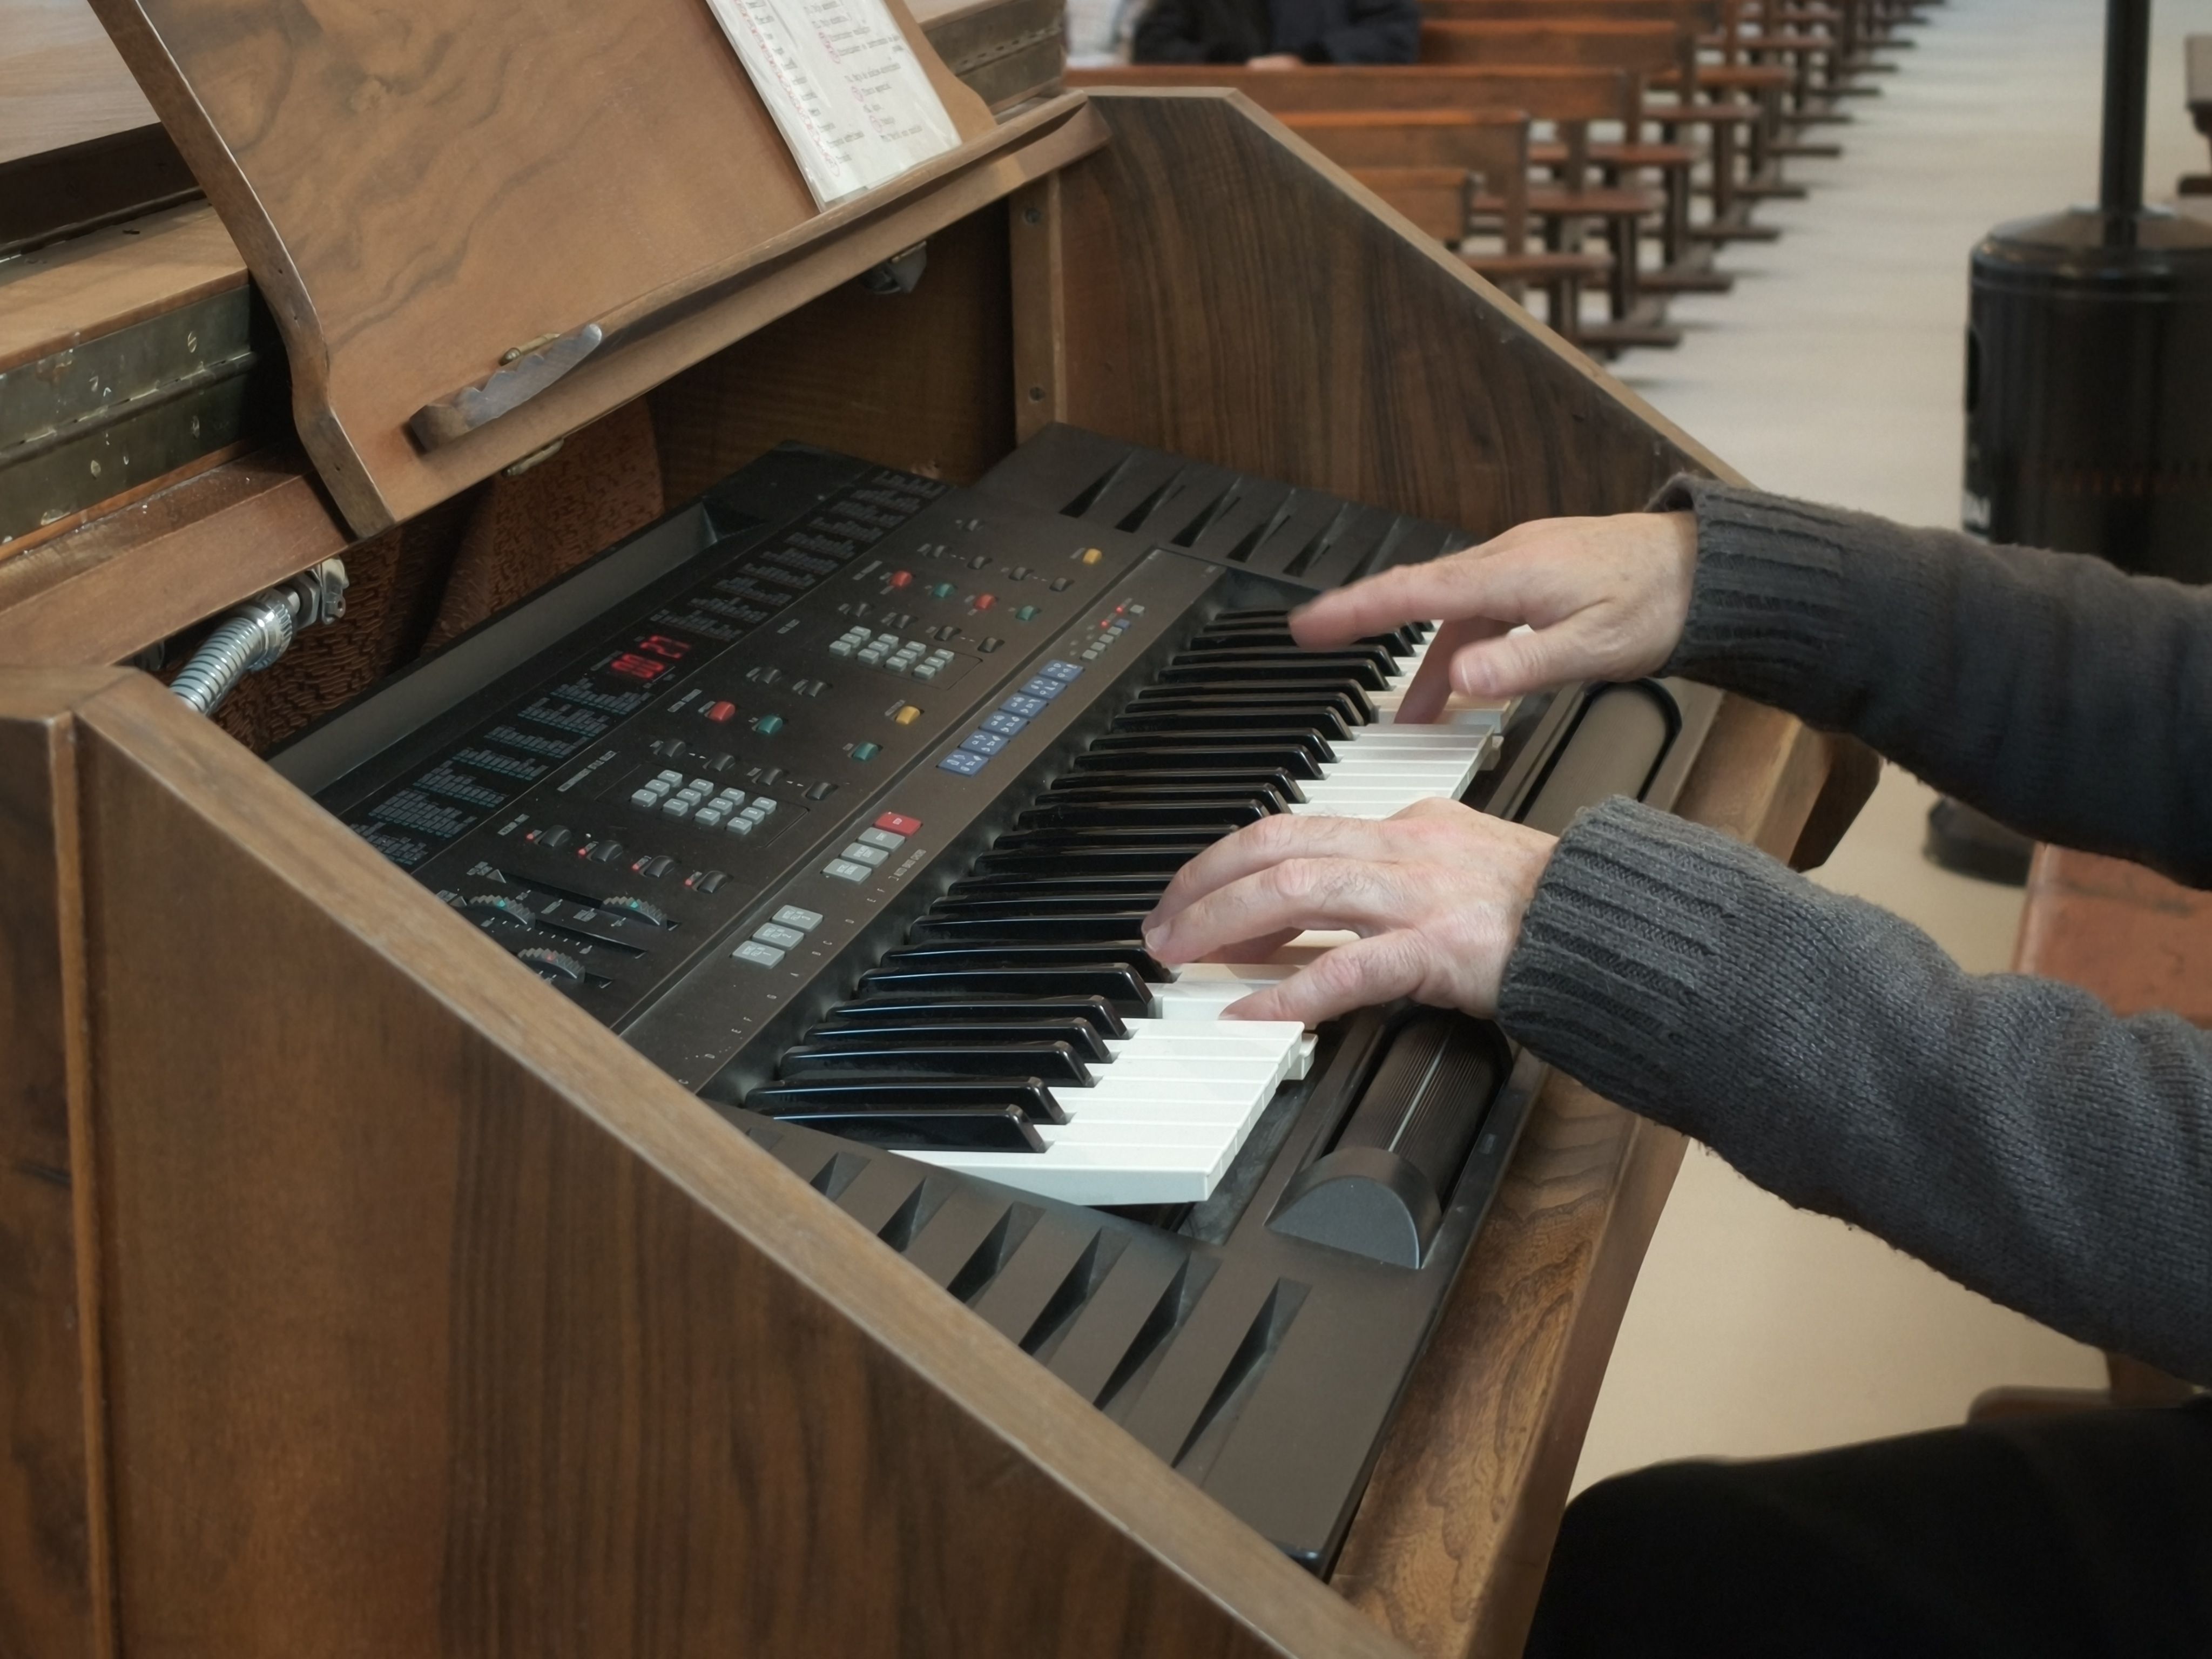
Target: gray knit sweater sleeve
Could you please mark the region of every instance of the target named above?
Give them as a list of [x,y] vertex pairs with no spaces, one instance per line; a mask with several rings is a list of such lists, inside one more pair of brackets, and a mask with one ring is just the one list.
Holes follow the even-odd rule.
[[1984,544],[1954,532],[1905,529],[1881,520],[1685,477],[1671,483],[1655,505],[1663,511],[1693,506],[1698,522],[1698,562],[1685,635],[1668,670],[1780,706],[1820,729],[1848,731],[1931,784],[2040,840],[2135,859],[2196,885],[2212,885],[2212,590],[2126,575],[2097,558]]
[[[1920,932],[1873,906],[1829,893],[1727,837],[1619,799],[1581,816],[1563,837],[1528,910],[1501,991],[1500,1021],[1537,1053],[1611,1098],[1705,1140],[1755,1181],[1791,1202],[1858,1224],[1978,1290],[2078,1337],[2212,1382],[2212,1038],[2169,1015],[2120,1019],[2078,989],[2015,975],[1966,975]],[[2186,875],[2212,874],[2204,740],[2178,713],[2212,704],[2212,611],[2191,591],[2069,569],[1738,490],[1692,489],[1701,525],[1698,586],[1677,668],[1851,730],[1929,777],[2044,835],[2151,857]]]

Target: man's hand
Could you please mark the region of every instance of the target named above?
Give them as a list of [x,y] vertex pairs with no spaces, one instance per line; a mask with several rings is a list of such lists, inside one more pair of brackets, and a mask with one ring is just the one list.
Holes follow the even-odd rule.
[[[1452,691],[1482,697],[1511,696],[1572,681],[1630,679],[1654,672],[1673,654],[1687,617],[1696,559],[1695,518],[1685,513],[1531,521],[1479,546],[1424,563],[1399,567],[1327,594],[1292,613],[1291,632],[1308,648],[1328,648],[1413,621],[1435,619],[1443,623],[1397,715],[1402,722],[1433,720]],[[1508,632],[1524,623],[1532,633]]]
[[1401,997],[1485,1016],[1494,1013],[1505,964],[1518,939],[1522,919],[1554,846],[1553,837],[1449,801],[1430,799],[1384,820],[1273,815],[1212,845],[1181,868],[1144,927],[1146,944],[1164,963],[1178,964],[1204,958],[1256,961],[1300,930],[1352,930],[1363,937],[1323,954],[1283,983],[1231,1006],[1228,1017],[1316,1022]]

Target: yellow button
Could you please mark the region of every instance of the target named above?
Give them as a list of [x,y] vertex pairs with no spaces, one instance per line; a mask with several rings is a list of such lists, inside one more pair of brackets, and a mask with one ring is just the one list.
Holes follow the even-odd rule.
[[912,725],[921,715],[922,711],[916,706],[906,703],[896,710],[892,717],[895,722],[902,726]]
[[1103,550],[1096,548],[1092,548],[1085,550],[1081,555],[1080,562],[1086,566],[1094,566],[1103,560]]

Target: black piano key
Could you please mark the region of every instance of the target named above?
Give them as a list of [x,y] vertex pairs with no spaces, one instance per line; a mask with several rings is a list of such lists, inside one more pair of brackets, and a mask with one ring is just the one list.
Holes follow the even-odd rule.
[[744,1109],[781,1119],[799,1113],[831,1111],[848,1115],[951,1109],[969,1112],[1016,1111],[1031,1122],[1066,1123],[1065,1113],[1042,1079],[1031,1077],[1017,1079],[808,1080],[781,1081],[757,1087],[745,1094]]
[[1126,1016],[1148,1016],[1153,1000],[1143,976],[1129,967],[1111,962],[1075,966],[877,968],[862,975],[857,994],[863,998],[903,996],[1047,998],[1074,996],[1102,996]]
[[786,1050],[777,1063],[781,1079],[823,1080],[960,1079],[1037,1079],[1048,1084],[1086,1087],[1093,1081],[1088,1067],[1071,1047],[1063,1042],[1035,1041],[1009,1044],[955,1046],[936,1042],[900,1043],[895,1040],[866,1047],[848,1043],[802,1044]]
[[1054,792],[1149,787],[1169,789],[1194,785],[1203,787],[1247,787],[1260,793],[1272,793],[1288,805],[1306,799],[1296,780],[1285,769],[1185,770],[1170,767],[1124,770],[1104,767],[1068,772],[1053,784]]
[[952,900],[993,899],[1051,895],[1091,897],[1125,896],[1137,903],[1150,904],[1168,884],[1170,876],[1108,874],[1056,874],[1040,877],[973,874],[960,878],[952,884],[945,896]]
[[1272,727],[1253,728],[1216,736],[1205,732],[1104,733],[1090,742],[1085,758],[1127,751],[1168,751],[1215,749],[1226,750],[1283,749],[1293,750],[1324,764],[1336,758],[1333,744],[1317,731],[1283,721]]
[[895,1018],[873,1019],[856,1018],[850,1024],[820,1024],[808,1033],[807,1045],[823,1049],[836,1048],[872,1048],[921,1044],[956,1048],[1059,1042],[1084,1062],[1109,1063],[1114,1056],[1098,1027],[1085,1018],[1007,1018],[994,1021],[903,1023]]
[[1350,737],[1350,729],[1334,710],[1319,708],[1285,708],[1263,699],[1247,702],[1184,709],[1157,710],[1133,708],[1114,717],[1108,726],[1113,732],[1233,732],[1290,727],[1313,731],[1328,739],[1341,740]]
[[1125,894],[1075,895],[1058,893],[1006,895],[981,898],[946,896],[934,903],[921,921],[968,918],[1057,916],[1079,918],[1115,915],[1140,917],[1146,915],[1155,901],[1151,893],[1133,896]]
[[881,1111],[795,1109],[775,1115],[781,1120],[890,1151],[924,1150],[1042,1153],[1047,1149],[1042,1139],[1020,1110],[1007,1107],[969,1109],[949,1108]]
[[1347,737],[1358,728],[1374,723],[1374,704],[1364,698],[1356,703],[1340,692],[1300,692],[1293,696],[1279,696],[1274,690],[1257,690],[1246,685],[1243,690],[1192,690],[1187,686],[1157,686],[1137,693],[1124,707],[1125,714],[1188,714],[1212,708],[1226,708],[1230,710],[1250,710],[1254,708],[1276,708],[1305,722],[1319,714],[1334,714]]
[[915,942],[947,944],[1085,942],[1128,943],[1141,939],[1141,924],[1149,912],[1126,908],[1105,913],[1081,914],[1048,900],[1037,902],[1030,914],[927,914],[913,925],[909,935]]
[[1018,812],[1015,822],[1018,829],[1052,829],[1073,830],[1117,828],[1169,829],[1211,828],[1227,831],[1271,815],[1274,809],[1256,798],[1240,799],[1097,801],[1046,801]]
[[[1301,648],[1285,622],[1272,623],[1256,621],[1224,626],[1211,623],[1201,633],[1188,641],[1185,649],[1199,650],[1267,644],[1290,648]],[[1389,653],[1394,659],[1406,656],[1418,648],[1419,638],[1409,627],[1363,637],[1354,644],[1378,647]]]
[[1132,700],[1130,707],[1149,707],[1160,697],[1184,696],[1228,696],[1247,697],[1262,694],[1282,696],[1286,702],[1306,702],[1319,697],[1344,699],[1355,712],[1360,723],[1371,723],[1376,717],[1376,708],[1365,688],[1353,679],[1334,677],[1300,680],[1271,679],[1261,684],[1239,676],[1225,674],[1215,678],[1186,680],[1159,685]]
[[1356,685],[1371,692],[1387,690],[1392,674],[1370,662],[1333,662],[1297,653],[1243,655],[1232,653],[1219,653],[1174,660],[1158,672],[1159,684],[1207,683],[1234,679],[1248,682],[1304,681],[1324,673],[1337,680]]
[[1163,883],[1211,842],[1170,846],[1128,845],[1083,849],[1018,848],[981,854],[972,866],[978,873],[1036,878],[1059,877],[1079,872],[1158,875]]
[[1089,804],[1205,804],[1240,801],[1254,802],[1270,813],[1285,810],[1287,800],[1272,787],[1204,782],[1184,777],[1165,782],[1155,777],[1100,785],[1087,776],[1073,777],[1054,785],[1036,799],[1036,807]]
[[1213,663],[1232,673],[1250,664],[1288,664],[1358,675],[1378,674],[1385,684],[1397,671],[1394,654],[1380,646],[1355,646],[1310,651],[1287,639],[1279,645],[1255,641],[1207,649],[1194,643],[1185,647],[1171,659],[1170,666],[1189,666]]
[[1229,833],[1233,825],[1175,825],[1153,828],[1127,825],[1101,825],[1084,829],[1018,828],[1003,832],[993,843],[992,852],[1007,854],[1065,851],[1079,853],[1189,845],[1199,850]]
[[1007,1019],[1080,1019],[1105,1038],[1120,1039],[1129,1034],[1114,1004],[1103,995],[1019,994],[972,996],[953,994],[920,996],[890,994],[855,998],[832,1009],[824,1019],[830,1024],[963,1022],[986,1023]]
[[1322,758],[1315,756],[1308,744],[1285,742],[1262,747],[1250,741],[1256,734],[1245,733],[1234,740],[1223,740],[1216,746],[1207,746],[1204,739],[1137,746],[1159,734],[1130,734],[1124,738],[1103,737],[1074,762],[1074,772],[1214,769],[1226,770],[1279,769],[1303,781],[1322,778]]
[[1136,938],[1122,940],[1097,940],[1060,944],[1012,940],[963,940],[957,942],[909,944],[885,951],[878,965],[880,971],[956,970],[1035,967],[1046,970],[1120,966],[1154,983],[1165,983],[1171,976]]

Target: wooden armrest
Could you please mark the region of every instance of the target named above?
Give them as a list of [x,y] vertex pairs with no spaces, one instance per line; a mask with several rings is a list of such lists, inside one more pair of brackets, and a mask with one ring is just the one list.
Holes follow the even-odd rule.
[[1737,99],[1706,103],[1655,102],[1644,106],[1644,119],[1662,126],[1747,125],[1759,121],[1763,113],[1756,104]]

